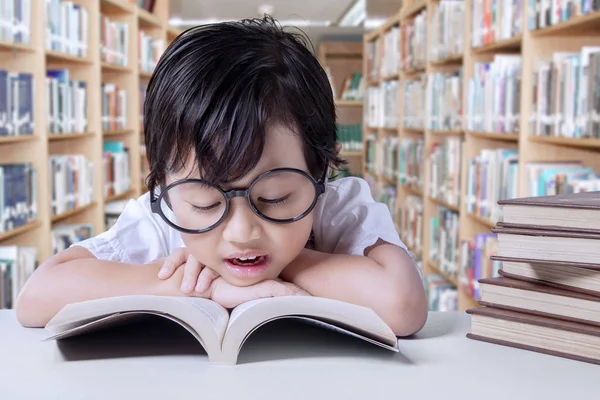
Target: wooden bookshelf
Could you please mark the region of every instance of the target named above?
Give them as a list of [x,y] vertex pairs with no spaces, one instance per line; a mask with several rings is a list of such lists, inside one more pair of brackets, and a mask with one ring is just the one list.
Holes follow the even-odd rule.
[[[328,72],[334,92],[337,120],[338,125],[362,125],[363,104],[362,95],[356,92],[356,99],[345,99],[341,98],[344,92],[346,82],[355,73],[362,73],[363,55],[362,43],[358,41],[323,41],[318,45],[317,56],[321,64]],[[363,170],[362,163],[362,150],[356,147],[348,148],[343,147],[340,155],[347,163],[348,172],[353,175],[361,175]],[[338,131],[338,138],[344,145],[344,132],[341,127]]]
[[[404,242],[415,252],[424,276],[438,275],[456,288],[457,308],[460,312],[479,305],[463,284],[469,279],[462,275],[460,256],[456,266],[456,277],[430,258],[430,239],[434,233],[429,223],[439,205],[458,214],[459,241],[473,241],[477,234],[489,233],[499,220],[480,215],[469,210],[467,202],[469,161],[481,154],[482,150],[498,150],[502,149],[518,151],[516,197],[530,196],[526,163],[538,162],[578,161],[600,173],[600,138],[583,138],[548,136],[535,136],[530,132],[533,92],[533,72],[541,63],[551,61],[555,52],[579,52],[583,46],[600,46],[600,10],[540,29],[530,30],[528,24],[530,11],[526,2],[522,2],[521,20],[511,28],[522,26],[511,36],[477,46],[473,46],[472,5],[474,0],[465,0],[462,39],[462,51],[430,60],[433,48],[429,37],[434,31],[432,24],[434,11],[440,4],[440,0],[405,1],[403,8],[378,28],[365,34],[363,40],[365,59],[372,45],[382,49],[383,38],[396,26],[400,26],[398,42],[400,57],[404,40],[402,28],[414,23],[416,18],[426,11],[427,41],[427,61],[424,68],[399,68],[398,73],[398,129],[368,127],[376,136],[376,143],[380,143],[396,130],[401,147],[403,140],[420,138],[424,139],[422,171],[423,186],[422,190],[410,184],[397,184],[397,196],[398,218],[395,223]],[[465,109],[468,99],[468,82],[475,75],[477,63],[491,62],[496,55],[520,55],[520,90],[518,100],[520,108],[514,121],[515,133],[496,130],[485,131],[469,129]],[[403,85],[410,80],[438,73],[450,73],[459,69],[462,74],[461,90],[462,104],[461,127],[447,130],[429,129],[430,117],[425,115],[425,127],[404,127],[405,102]],[[460,202],[456,206],[431,195],[432,189],[430,180],[431,166],[428,160],[430,146],[449,138],[460,138]],[[422,200],[422,229],[421,246],[416,252],[413,244],[407,243],[404,239],[402,212],[408,210],[408,200],[416,197]],[[364,170],[364,177],[378,187],[391,183],[389,179],[372,170]],[[385,81],[378,73],[379,79],[372,79],[369,64],[365,62],[363,68],[370,87],[380,87]],[[380,51],[378,67],[382,66],[381,53],[390,55],[391,51]]]
[[[36,196],[37,218],[34,222],[10,231],[0,233],[0,245],[10,245],[31,246],[37,248],[39,262],[49,257],[52,251],[50,233],[53,225],[63,223],[84,223],[93,225],[95,235],[105,230],[104,219],[104,207],[107,202],[115,199],[136,198],[145,192],[141,174],[140,157],[140,145],[142,138],[140,123],[140,87],[146,84],[151,74],[140,70],[138,48],[138,33],[143,30],[154,38],[163,40],[163,49],[179,34],[179,30],[168,25],[169,13],[169,0],[156,0],[152,14],[143,10],[128,0],[74,0],[74,3],[86,9],[88,14],[88,32],[87,54],[85,58],[45,49],[45,8],[31,5],[30,45],[0,41],[0,69],[15,72],[31,73],[34,78],[34,135],[0,137],[0,158],[3,163],[32,162],[37,174]],[[88,128],[86,132],[57,134],[49,132],[47,127],[45,75],[48,68],[68,68],[71,79],[80,80],[87,82],[87,114]],[[53,216],[50,209],[49,157],[55,154],[82,154],[94,164],[94,197],[91,203]],[[102,166],[104,141],[123,141],[129,150],[131,178],[131,188],[121,195],[105,198],[103,189],[104,173]],[[124,66],[103,62],[101,56],[100,17],[101,13],[114,21],[128,24],[128,65]],[[122,129],[102,132],[101,85],[104,81],[113,83],[127,92],[127,126]]]

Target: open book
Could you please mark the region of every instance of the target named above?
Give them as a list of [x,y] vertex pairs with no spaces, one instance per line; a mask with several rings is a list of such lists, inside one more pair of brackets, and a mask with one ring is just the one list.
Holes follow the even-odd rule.
[[359,338],[392,351],[398,351],[398,341],[392,330],[374,311],[369,308],[330,299],[308,296],[289,296],[259,299],[244,303],[230,311],[210,299],[187,297],[173,297],[146,295],[135,295],[100,299],[70,304],[61,309],[45,327],[52,335],[45,340],[61,339],[109,327],[113,324],[118,324],[134,316],[142,314],[152,314],[167,318],[179,324],[189,331],[200,343],[206,351],[211,364],[236,364],[239,351],[250,334],[261,326],[271,321],[283,318],[295,318]]

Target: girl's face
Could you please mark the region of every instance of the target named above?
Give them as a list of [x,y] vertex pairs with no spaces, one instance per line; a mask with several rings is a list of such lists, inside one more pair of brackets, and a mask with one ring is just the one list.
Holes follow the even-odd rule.
[[[230,200],[230,208],[226,219],[219,225],[207,232],[198,234],[181,233],[183,242],[193,256],[201,263],[216,271],[227,281],[238,286],[248,286],[266,279],[275,279],[285,267],[298,256],[307,243],[313,224],[313,212],[293,223],[279,224],[262,219],[252,211],[246,199],[242,197],[236,197]],[[258,164],[247,176],[220,189],[225,190],[234,189],[247,189],[258,176],[267,171],[277,168],[293,168],[308,172],[308,168],[304,157],[301,138],[285,126],[275,125],[267,131],[263,154]],[[285,206],[288,210],[295,202],[305,204],[314,200],[314,193],[303,179],[274,179],[261,180],[262,184],[256,186],[255,204],[266,213],[280,214]],[[222,201],[214,191],[205,190],[197,185],[194,190],[191,186],[169,195],[174,210],[177,206],[193,208],[185,222],[191,226],[205,223],[200,221],[216,222],[223,213],[218,208],[222,206]],[[200,178],[192,153],[184,170],[167,176],[167,185],[187,178]],[[280,206],[279,200],[284,200],[284,206]],[[193,229],[204,228],[199,226]]]

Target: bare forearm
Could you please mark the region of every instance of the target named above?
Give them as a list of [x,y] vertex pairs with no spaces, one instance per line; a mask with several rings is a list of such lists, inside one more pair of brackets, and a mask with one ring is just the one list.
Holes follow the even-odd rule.
[[286,268],[282,274],[283,279],[291,281],[314,296],[331,298],[365,306],[371,308],[383,318],[399,336],[409,335],[419,330],[425,322],[427,307],[422,283],[410,257],[401,250],[390,250],[390,245],[377,247],[367,256],[328,254],[307,250],[295,261]]
[[[69,303],[113,296],[140,294],[158,294],[160,290],[164,289],[164,284],[156,278],[160,265],[133,265],[110,261],[99,260],[93,257],[79,258],[64,258],[58,257],[40,266],[27,282],[21,293],[16,306],[17,317],[22,325],[30,327],[42,327],[64,306]],[[74,251],[69,254],[81,255],[88,251],[84,249],[68,249]]]

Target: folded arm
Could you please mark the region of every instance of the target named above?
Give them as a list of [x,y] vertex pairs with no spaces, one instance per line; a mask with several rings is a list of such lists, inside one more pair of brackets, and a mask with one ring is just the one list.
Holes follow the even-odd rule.
[[75,246],[51,257],[39,266],[25,284],[20,294],[15,308],[18,321],[25,327],[42,327],[64,306],[69,303],[113,296],[140,294],[179,294],[179,289],[176,284],[182,279],[162,281],[156,278],[158,272],[163,263],[158,259],[156,263],[141,265],[126,264],[119,262],[99,260],[88,250],[82,247]]
[[365,250],[364,255],[329,254],[307,249],[283,271],[281,277],[297,285],[314,296],[330,298],[370,307],[388,323],[397,336],[405,336],[413,334],[420,330],[426,322],[427,314],[427,300],[421,279],[413,260],[404,249],[381,240]]

